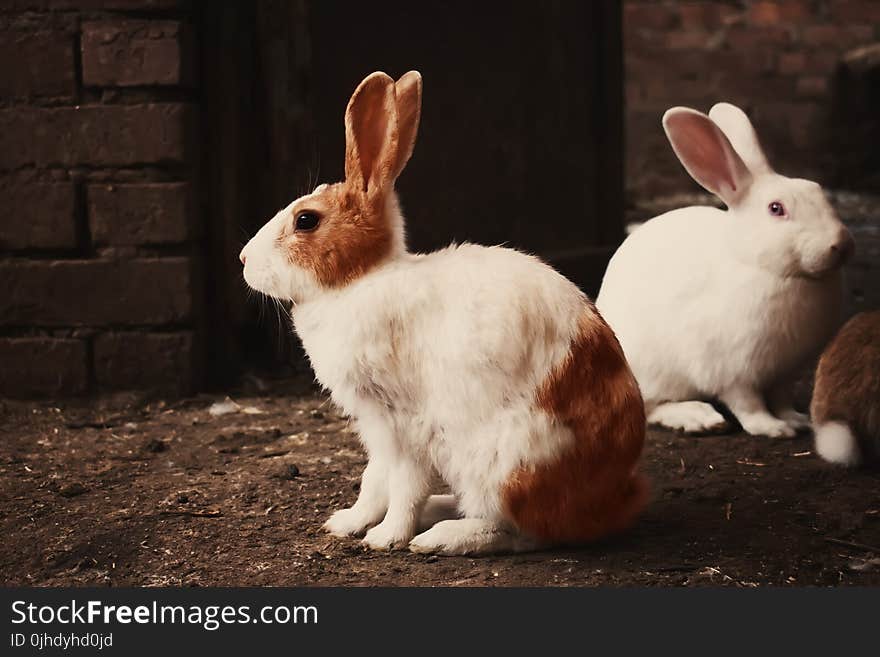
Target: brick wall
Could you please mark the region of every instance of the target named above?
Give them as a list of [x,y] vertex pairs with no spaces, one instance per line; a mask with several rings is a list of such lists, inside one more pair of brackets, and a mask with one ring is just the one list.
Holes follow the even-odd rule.
[[152,387],[183,392],[197,384],[200,369],[196,319],[199,299],[194,198],[196,175],[196,59],[188,3],[173,0],[5,0],[0,3],[0,208],[0,352],[0,395],[68,395],[113,388]]
[[863,158],[852,158],[852,149],[876,149],[876,139],[853,138],[865,120],[879,121],[876,109],[859,114],[849,98],[835,98],[842,56],[854,49],[880,40],[880,0],[624,0],[624,24],[627,116],[627,190],[630,201],[698,189],[676,162],[659,123],[664,110],[675,105],[686,105],[707,111],[715,101],[726,100],[742,105],[752,116],[775,166],[783,172],[809,177],[839,188],[864,189],[880,186],[880,170],[866,170]]

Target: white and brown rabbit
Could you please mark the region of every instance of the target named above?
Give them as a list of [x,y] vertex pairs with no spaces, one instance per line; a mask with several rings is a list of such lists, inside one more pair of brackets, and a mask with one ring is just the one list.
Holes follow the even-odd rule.
[[[333,514],[324,527],[336,536],[363,535],[366,546],[382,550],[409,546],[412,551],[456,554],[533,549],[539,546],[588,541],[627,527],[646,503],[646,487],[636,468],[645,434],[644,405],[616,338],[585,295],[575,285],[536,258],[510,249],[463,244],[428,254],[409,254],[394,184],[411,155],[419,123],[422,82],[418,72],[408,72],[396,82],[384,73],[372,73],[356,88],[345,114],[346,149],[344,182],[321,186],[290,204],[267,223],[241,252],[246,283],[266,294],[293,302],[292,319],[320,383],[331,391],[333,401],[354,419],[369,458],[356,504]],[[438,473],[455,495],[429,497],[430,482]]]
[[826,348],[817,366],[811,408],[811,415],[814,427],[816,452],[827,461],[844,465],[854,465],[877,461],[880,456],[880,310],[858,314],[850,319]]
[[617,335],[643,393],[649,422],[688,432],[706,432],[725,426],[724,418],[706,400],[717,399],[725,404],[748,433],[787,438],[808,425],[807,418],[791,406],[791,385],[800,368],[817,355],[839,325],[842,300],[841,265],[853,249],[852,239],[816,183],[783,176],[771,170],[747,115],[734,105],[719,103],[706,115],[689,108],[672,108],[663,116],[663,125],[676,154],[693,179],[726,203],[727,211],[709,207],[690,207],[667,212],[634,229],[610,260],[596,304]]

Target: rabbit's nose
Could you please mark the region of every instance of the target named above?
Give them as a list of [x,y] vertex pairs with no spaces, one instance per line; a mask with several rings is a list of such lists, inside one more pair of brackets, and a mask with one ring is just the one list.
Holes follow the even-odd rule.
[[239,258],[243,266],[244,265],[246,264],[246,257],[244,253],[244,251],[243,250],[240,254]]
[[841,263],[847,261],[852,255],[854,253],[855,247],[854,241],[849,231],[842,231],[842,232],[837,241],[831,246],[831,250],[838,258]]

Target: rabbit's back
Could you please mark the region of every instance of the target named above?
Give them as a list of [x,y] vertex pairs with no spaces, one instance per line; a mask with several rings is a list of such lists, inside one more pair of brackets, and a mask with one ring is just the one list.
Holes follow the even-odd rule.
[[499,407],[533,399],[535,390],[553,366],[565,358],[583,313],[591,308],[580,289],[538,259],[510,249],[466,244],[415,257],[383,269],[335,294],[295,309],[294,321],[318,378],[351,413],[363,398],[383,398],[398,412],[411,412],[429,416],[472,419]]

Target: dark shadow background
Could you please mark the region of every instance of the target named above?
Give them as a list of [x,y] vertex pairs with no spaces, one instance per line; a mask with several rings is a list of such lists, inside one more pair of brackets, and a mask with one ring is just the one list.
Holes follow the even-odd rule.
[[[470,3],[459,0],[422,4],[391,0],[378,9],[372,4],[328,0],[313,3],[215,3],[206,14],[202,67],[210,132],[224,139],[211,142],[204,162],[210,190],[221,190],[224,199],[208,213],[227,225],[212,247],[214,271],[223,270],[226,289],[212,299],[218,326],[232,316],[239,321],[239,334],[220,336],[227,354],[239,349],[249,364],[295,363],[300,360],[289,339],[273,336],[278,324],[256,325],[254,307],[242,304],[236,255],[241,243],[236,222],[250,235],[277,210],[318,182],[341,179],[344,149],[343,113],[349,97],[362,78],[377,69],[396,77],[415,68],[424,78],[423,114],[415,154],[397,185],[408,221],[408,240],[411,250],[429,251],[455,241],[508,244],[540,255],[594,293],[608,257],[622,234],[622,91],[620,10],[618,2]],[[213,109],[225,99],[239,99],[235,111],[220,118]]]
[[175,394],[228,387],[245,376],[310,375],[282,313],[246,293],[237,257],[242,244],[276,211],[320,182],[342,177],[344,105],[360,80],[375,69],[397,76],[416,68],[424,75],[424,114],[415,153],[399,184],[412,250],[429,250],[462,240],[506,244],[537,253],[593,295],[627,221],[643,220],[673,207],[709,201],[676,162],[659,125],[662,112],[675,104],[705,110],[721,99],[738,103],[750,113],[774,164],[783,172],[821,181],[856,238],[859,253],[848,269],[852,310],[880,307],[880,160],[880,2],[865,0],[649,0],[435,2],[308,0],[0,0],[0,207],[0,348],[0,396],[66,396],[133,388]]

